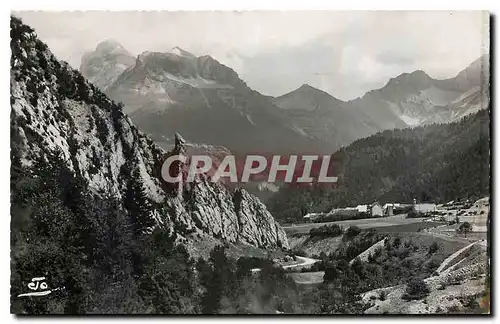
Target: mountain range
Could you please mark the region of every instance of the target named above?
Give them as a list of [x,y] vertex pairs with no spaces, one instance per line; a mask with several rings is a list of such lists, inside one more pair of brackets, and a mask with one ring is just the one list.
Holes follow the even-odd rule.
[[[292,126],[284,123],[284,113],[278,109],[264,96],[248,87],[233,70],[221,64],[210,56],[197,57],[179,48],[175,48],[168,53],[145,52],[139,55],[129,67],[116,77],[123,67],[123,52],[117,42],[107,41],[98,45],[97,51],[84,55],[95,59],[91,61],[83,60],[80,69],[85,77],[87,71],[100,71],[101,78],[92,73],[87,77],[96,79],[95,84],[103,84],[102,88],[109,97],[125,104],[124,111],[129,114],[140,129],[158,138],[168,137],[174,132],[179,132],[190,142],[225,146],[234,151],[243,153],[252,152],[285,152],[309,150],[320,150],[325,144],[303,135]],[[106,53],[98,54],[101,48],[107,49]]]
[[85,54],[79,70],[114,100],[125,103],[125,110],[142,130],[153,135],[155,139],[167,138],[172,131],[180,132],[191,142],[226,146],[230,151],[305,152],[331,152],[356,140],[386,129],[403,128],[435,123],[448,123],[484,108],[489,96],[489,55],[482,56],[452,78],[443,80],[434,79],[421,70],[402,74],[389,80],[384,87],[370,91],[361,97],[350,101],[342,101],[320,90],[306,84],[291,92],[275,98],[263,95],[248,87],[235,71],[207,55],[198,57],[176,46],[168,53],[144,52],[135,58],[115,41],[107,40],[97,45],[96,50]]

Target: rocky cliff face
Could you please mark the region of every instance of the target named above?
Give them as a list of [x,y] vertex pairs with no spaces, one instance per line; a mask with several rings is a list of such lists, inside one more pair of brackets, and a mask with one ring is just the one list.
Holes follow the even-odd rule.
[[96,195],[110,195],[123,200],[127,184],[133,174],[138,174],[147,196],[157,207],[151,215],[159,225],[183,238],[210,236],[229,242],[240,242],[262,247],[288,247],[285,233],[260,201],[243,190],[231,191],[220,184],[209,182],[202,176],[194,183],[182,185],[182,195],[172,195],[165,192],[160,176],[161,163],[166,153],[135,127],[129,118],[122,111],[121,105],[114,102],[67,64],[56,59],[44,43],[39,40],[34,31],[16,18],[11,19],[11,107],[11,141],[13,156],[23,170],[29,170],[35,159],[43,159],[50,163],[49,155],[59,151],[68,167],[85,180]]

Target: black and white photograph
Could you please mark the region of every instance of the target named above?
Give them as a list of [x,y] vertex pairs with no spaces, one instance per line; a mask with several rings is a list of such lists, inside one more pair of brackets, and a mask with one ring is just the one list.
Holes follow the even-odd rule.
[[10,18],[10,217],[10,260],[10,313],[16,315],[152,315],[161,316],[176,315],[319,315],[368,317],[375,315],[491,315],[492,122],[490,38],[494,17],[486,10],[383,11],[299,10],[178,11],[174,10],[88,11],[12,10]]

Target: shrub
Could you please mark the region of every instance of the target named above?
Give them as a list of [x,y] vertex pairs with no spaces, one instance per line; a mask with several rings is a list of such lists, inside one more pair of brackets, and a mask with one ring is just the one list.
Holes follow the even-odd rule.
[[336,267],[335,265],[331,264],[330,264],[325,267],[325,271],[324,278],[323,276],[324,281],[332,281],[338,278],[341,273]]
[[381,291],[379,297],[380,300],[382,301],[386,300],[387,294],[387,292],[385,291]]
[[318,237],[322,238],[329,237],[336,237],[342,235],[343,232],[342,227],[336,224],[331,224],[333,225],[326,225],[316,228],[312,228],[309,233],[310,237]]
[[292,254],[296,255],[297,256],[308,257],[308,255],[306,251],[302,249],[298,248],[292,250]]
[[429,254],[432,254],[438,251],[440,247],[437,243],[438,242],[433,242],[429,247]]
[[401,239],[398,235],[396,238],[394,238],[392,246],[394,247],[392,248],[398,248],[401,244]]
[[361,233],[361,229],[359,227],[355,226],[351,226],[345,231],[343,239],[345,240],[349,240],[355,237]]
[[421,299],[425,297],[430,293],[429,289],[427,285],[423,280],[419,279],[415,280],[413,280],[409,282],[407,286],[405,295],[403,297],[404,300],[417,300]]
[[420,212],[414,210],[410,210],[412,211],[409,211],[406,217],[407,218],[418,218],[423,217],[423,214]]
[[458,233],[463,233],[466,238],[467,234],[468,233],[472,231],[472,224],[469,223],[469,222],[465,222],[461,224],[458,229]]

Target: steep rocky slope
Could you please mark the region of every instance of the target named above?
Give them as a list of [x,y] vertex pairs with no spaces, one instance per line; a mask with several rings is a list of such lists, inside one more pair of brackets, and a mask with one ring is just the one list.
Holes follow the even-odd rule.
[[15,18],[11,18],[11,25],[11,135],[13,166],[27,173],[35,160],[42,159],[49,163],[51,154],[58,151],[67,165],[74,173],[86,181],[95,195],[110,195],[125,200],[128,183],[135,175],[143,187],[148,199],[157,207],[151,215],[159,225],[180,237],[207,236],[214,237],[223,241],[244,243],[262,247],[288,247],[285,233],[258,199],[243,190],[231,191],[219,184],[209,182],[202,176],[194,184],[182,186],[182,195],[172,195],[165,192],[159,173],[162,160],[166,153],[135,127],[128,116],[122,112],[122,107],[111,100],[95,86],[87,81],[78,71],[71,69],[67,63],[58,61],[43,42],[39,40],[33,30]]

